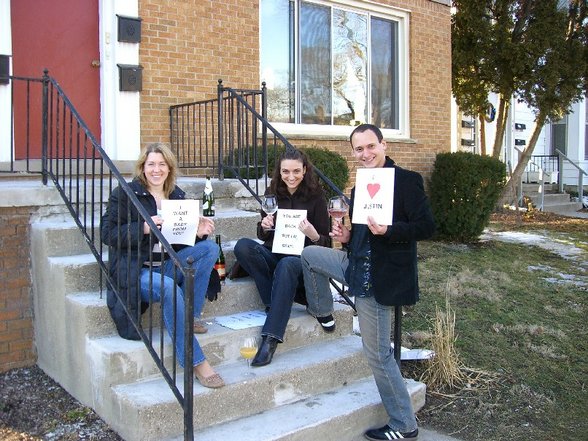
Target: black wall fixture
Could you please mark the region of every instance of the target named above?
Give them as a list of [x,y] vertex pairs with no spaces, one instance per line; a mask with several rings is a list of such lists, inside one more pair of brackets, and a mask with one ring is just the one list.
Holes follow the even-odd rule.
[[526,129],[526,125],[522,123],[515,123],[515,130],[524,130]]
[[515,145],[517,146],[526,145],[526,140],[522,139],[515,139]]
[[142,91],[142,66],[138,65],[130,65],[118,64],[119,72],[119,91]]
[[132,17],[117,15],[118,21],[118,41],[121,42],[139,43],[141,40],[141,19]]
[[0,55],[0,84],[9,84],[9,76],[10,56],[8,55]]

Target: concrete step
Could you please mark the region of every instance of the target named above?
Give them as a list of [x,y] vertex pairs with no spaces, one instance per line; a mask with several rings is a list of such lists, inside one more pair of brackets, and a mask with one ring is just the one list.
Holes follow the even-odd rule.
[[[570,195],[566,193],[559,193],[547,192],[548,190],[546,187],[546,191],[543,197],[543,204],[542,211],[563,215],[574,216],[578,210],[582,209],[582,204],[578,202],[574,202],[570,200]],[[525,196],[528,196],[536,207],[541,207],[541,194],[537,191],[537,187],[531,187],[528,185],[524,192]]]
[[[370,372],[362,352],[361,339],[355,335],[285,351],[274,359],[271,364],[261,368],[248,368],[243,360],[217,366],[217,370],[223,377],[228,386],[215,391],[204,388],[196,382],[194,389],[194,422],[196,432],[215,425],[261,413],[320,394],[334,391],[352,382],[368,377]],[[126,440],[159,440],[181,435],[182,417],[175,399],[165,382],[158,378],[113,387],[115,408],[128,417],[115,428]],[[180,375],[177,380],[180,385],[183,379]],[[339,408],[340,413],[346,411]]]
[[[90,252],[89,245],[75,222],[69,219],[63,220],[61,214],[55,219],[46,219],[32,223],[32,241],[40,241],[39,246],[46,248],[48,256],[69,256],[79,254],[85,254]],[[215,218],[215,234],[220,234],[226,258],[238,239],[242,237],[256,237],[257,223],[260,218],[259,213],[231,208],[217,210]],[[86,230],[90,241],[99,250],[107,251],[107,247],[100,243],[99,219],[90,220],[86,221]],[[209,240],[215,240],[211,236]]]
[[[333,441],[351,441],[363,438],[363,433],[367,428],[382,426],[388,419],[372,376],[343,384],[340,388],[319,394],[262,412],[200,430],[195,433],[195,438],[210,441],[220,441],[236,439],[240,441],[305,441],[310,440]],[[421,409],[425,404],[426,386],[411,379],[405,381],[415,410]],[[182,436],[169,441],[183,441]]]
[[[207,322],[213,322],[215,317],[233,314],[243,311],[257,310],[264,311],[264,306],[260,299],[254,283],[250,277],[227,281],[221,286],[221,290],[216,301],[205,300],[201,318]],[[66,302],[71,313],[86,325],[86,334],[90,337],[97,337],[103,335],[115,334],[116,330],[110,316],[106,303],[106,292],[101,293],[94,290],[78,290],[66,296]],[[64,296],[64,287],[76,283],[75,271],[71,268],[68,273],[69,282],[61,283],[54,281],[52,287],[53,294],[49,297],[56,301],[58,296]],[[153,304],[153,322],[158,322],[160,315],[159,304]],[[148,327],[147,319],[148,310],[143,317],[143,326]],[[45,305],[45,309],[51,305]],[[54,271],[56,275],[60,272]]]
[[[336,332],[328,335],[300,304],[294,306],[283,344],[279,345],[272,363],[265,367],[248,369],[238,350],[244,336],[259,336],[262,321],[239,329],[231,329],[220,324],[223,319],[254,310],[261,314],[263,308],[253,281],[247,277],[225,282],[216,302],[205,301],[203,317],[210,331],[197,337],[208,359],[225,379],[227,386],[219,390],[206,389],[196,382],[194,388],[196,439],[219,439],[227,436],[226,428],[241,428],[244,434],[236,439],[325,439],[335,432],[339,440],[350,440],[366,427],[381,424],[385,417],[361,348],[361,341],[353,332],[353,311],[346,305],[335,303]],[[91,407],[115,430],[128,441],[181,439],[183,430],[183,412],[143,342],[124,340],[118,336],[106,305],[106,292],[100,297],[100,268],[74,222],[63,217],[62,209],[51,209],[32,223],[32,269],[34,273],[35,333],[39,366],[60,383],[78,400]],[[213,184],[217,202],[216,229],[221,236],[228,271],[234,262],[233,247],[239,237],[255,237],[255,227],[259,218],[257,202],[238,183],[224,181]],[[152,351],[163,354],[163,364],[178,375],[172,379],[183,389],[183,371],[172,366],[172,343],[166,331],[161,329],[161,311],[158,303],[141,319],[144,330],[153,325],[150,335]],[[200,198],[205,179],[181,178],[179,185],[188,192],[189,197]],[[407,382],[416,411],[424,404],[425,388],[421,383]],[[90,225],[97,242],[99,221]],[[257,436],[254,429],[260,425],[264,428]],[[281,420],[279,424],[266,423],[277,418]],[[107,262],[107,250],[103,249],[103,256]]]
[[[143,343],[139,341],[124,340],[118,336],[107,309],[87,293],[81,293],[77,295],[68,296],[66,311],[71,318],[68,329],[70,333],[82,332],[86,329],[93,329],[93,334],[88,333],[85,344],[90,346],[89,354],[92,354],[92,365],[99,371],[110,371],[109,384],[117,384],[156,373],[156,367],[146,362],[150,357]],[[336,303],[334,315],[338,327],[334,333],[324,333],[317,321],[306,312],[305,307],[295,304],[293,308],[284,339],[284,343],[279,345],[276,356],[283,351],[326,340],[335,339],[353,333],[353,312],[350,307]],[[256,326],[235,330],[222,326],[220,320],[227,317],[241,317],[242,313],[233,315],[210,317],[205,320],[209,331],[205,334],[197,335],[198,340],[210,363],[216,365],[235,361],[239,356],[239,345],[241,340],[248,336],[259,336],[262,326]],[[159,353],[160,342],[161,314],[157,310],[153,315],[153,349]],[[163,352],[170,355],[173,351],[167,331],[163,331]],[[149,325],[146,312],[143,317],[144,331],[148,333]],[[95,330],[99,328],[103,329],[100,334]]]

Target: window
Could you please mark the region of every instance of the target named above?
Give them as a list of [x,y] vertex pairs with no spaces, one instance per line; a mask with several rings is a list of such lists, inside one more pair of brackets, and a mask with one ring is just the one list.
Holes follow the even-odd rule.
[[551,154],[554,155],[556,154],[556,150],[558,150],[564,154],[567,154],[567,144],[566,140],[567,126],[567,114],[565,117],[559,120],[552,123],[551,128]]
[[297,127],[308,132],[343,132],[342,128],[368,121],[401,136],[408,136],[407,129],[408,100],[407,61],[403,59],[408,51],[408,16],[403,12],[372,4],[370,11],[356,8],[352,0],[343,1],[261,0],[261,77],[266,83],[268,94],[268,117],[272,123],[289,128]]

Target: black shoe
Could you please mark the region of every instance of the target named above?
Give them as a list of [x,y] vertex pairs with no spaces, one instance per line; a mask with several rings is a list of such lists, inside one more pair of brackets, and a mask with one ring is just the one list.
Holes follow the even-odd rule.
[[334,318],[332,314],[329,315],[324,317],[316,317],[317,321],[319,322],[322,327],[324,331],[329,333],[334,332],[335,328],[335,322]]
[[387,425],[380,428],[368,430],[363,436],[369,440],[377,441],[384,440],[418,440],[418,428],[411,432],[407,432],[403,433],[399,431],[395,430],[391,428]]
[[254,358],[251,363],[251,366],[257,367],[264,366],[270,363],[277,347],[278,342],[280,341],[275,338],[270,336],[263,336],[262,342]]

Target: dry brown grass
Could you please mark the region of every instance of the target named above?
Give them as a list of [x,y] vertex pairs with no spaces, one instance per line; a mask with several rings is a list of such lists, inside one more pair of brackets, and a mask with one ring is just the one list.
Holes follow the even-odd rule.
[[434,390],[443,390],[447,389],[454,390],[460,388],[467,383],[468,379],[455,347],[456,336],[455,331],[455,314],[450,305],[449,296],[446,295],[445,311],[441,311],[437,305],[433,326],[432,348],[434,352],[435,356],[427,361],[427,367],[423,373],[421,379],[428,387]]

